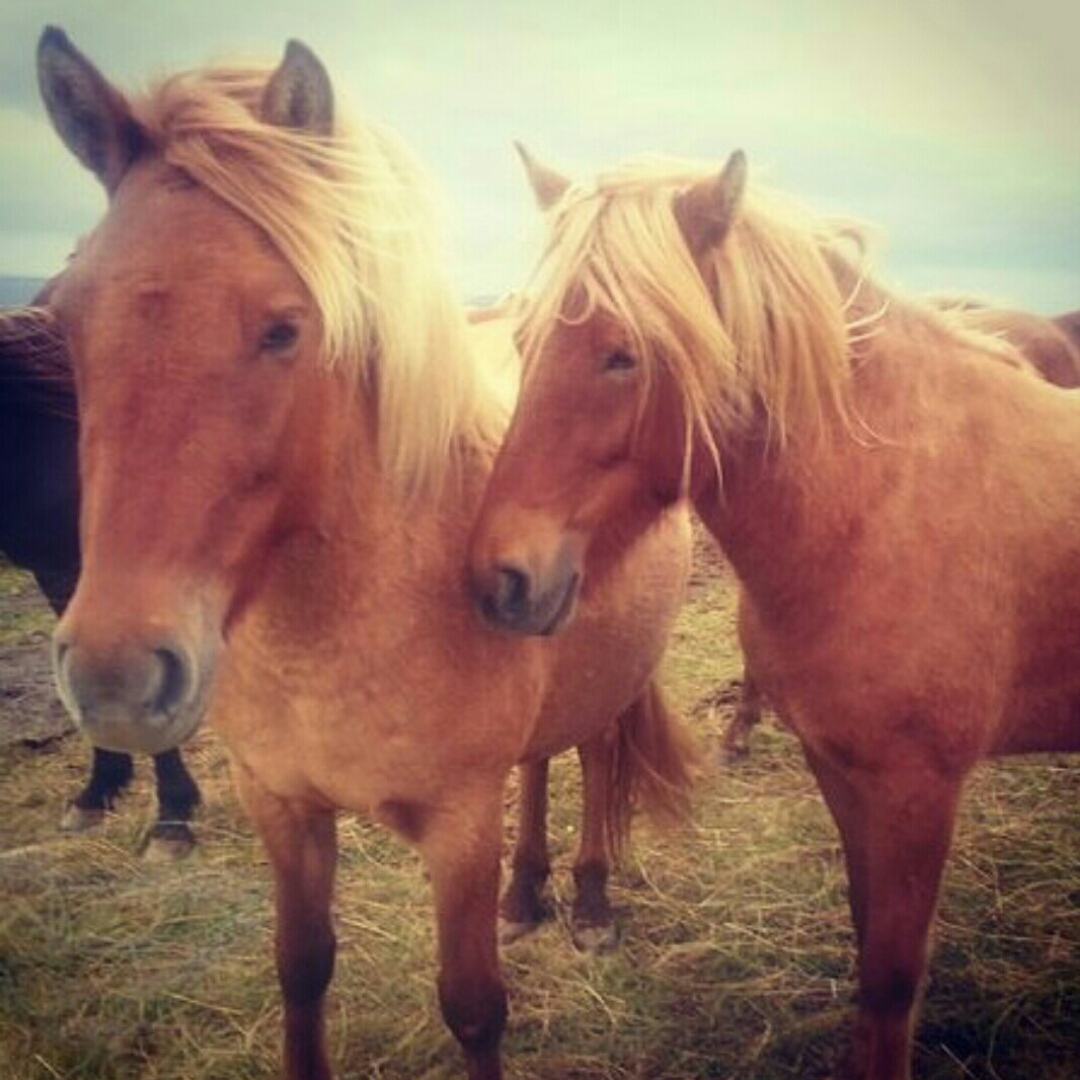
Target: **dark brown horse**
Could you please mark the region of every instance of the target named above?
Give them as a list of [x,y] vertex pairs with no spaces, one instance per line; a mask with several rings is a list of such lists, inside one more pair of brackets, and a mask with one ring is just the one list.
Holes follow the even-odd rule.
[[77,589],[54,637],[58,684],[73,715],[99,746],[159,752],[180,744],[208,717],[228,744],[239,795],[268,853],[275,886],[278,970],[284,1003],[285,1071],[292,1080],[323,1080],[330,1075],[322,1019],[336,951],[331,915],[338,808],[371,814],[417,848],[429,873],[437,926],[440,1004],[474,1080],[497,1080],[506,1008],[496,935],[504,790],[509,772],[575,746],[609,769],[624,818],[634,790],[680,806],[688,777],[685,741],[657,691],[653,676],[681,599],[690,557],[686,507],[675,508],[644,533],[584,610],[574,632],[554,641],[529,641],[495,632],[477,618],[463,584],[467,537],[519,380],[470,351],[466,320],[441,268],[426,185],[411,158],[388,132],[338,117],[327,72],[306,47],[291,42],[277,70],[222,68],[180,73],[131,100],[114,87],[54,28],[41,38],[38,59],[42,95],[61,139],[101,179],[109,209],[66,271],[52,301],[68,339],[79,392],[82,568]]
[[[0,311],[0,550],[15,564],[31,572],[53,611],[60,617],[74,592],[79,570],[78,528],[77,423],[75,392],[64,339],[45,304],[50,285],[27,307]],[[143,842],[148,855],[178,857],[188,853],[196,843],[190,822],[199,800],[199,789],[186,769],[179,750],[173,749],[154,756],[158,808],[157,818]],[[133,777],[132,755],[94,747],[90,779],[68,805],[61,827],[78,832],[99,824]]]
[[907,1080],[915,1011],[927,966],[929,933],[965,779],[986,756],[1046,750],[1080,751],[1080,398],[1039,378],[1013,346],[880,286],[847,251],[852,232],[747,183],[745,160],[737,153],[721,171],[653,162],[631,164],[578,188],[532,161],[533,186],[550,213],[551,235],[519,332],[526,368],[519,405],[491,476],[471,546],[472,581],[481,609],[500,626],[532,635],[571,626],[576,605],[600,587],[626,545],[671,504],[688,495],[737,573],[742,590],[742,638],[748,664],[767,699],[798,737],[843,840],[858,953],[858,1008],[848,1073],[869,1080]]

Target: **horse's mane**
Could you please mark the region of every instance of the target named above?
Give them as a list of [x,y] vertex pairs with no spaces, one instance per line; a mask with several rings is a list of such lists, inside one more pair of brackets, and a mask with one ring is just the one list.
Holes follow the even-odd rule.
[[760,407],[768,421],[768,438],[782,445],[795,433],[814,435],[826,430],[833,419],[858,429],[849,392],[854,361],[878,333],[890,306],[912,311],[947,335],[962,332],[929,306],[897,298],[871,277],[868,270],[869,229],[851,220],[820,216],[787,197],[756,184],[749,184],[730,231],[701,272],[695,264],[672,209],[676,194],[720,171],[714,166],[652,158],[632,161],[600,176],[593,187],[571,187],[552,211],[549,242],[530,287],[523,325],[523,352],[528,364],[558,321],[581,321],[599,312],[610,316],[631,336],[627,346],[637,355],[647,387],[663,364],[681,392],[689,431],[698,433],[719,465],[717,435],[741,433]]
[[169,77],[131,105],[136,117],[162,156],[259,226],[306,285],[321,315],[325,358],[330,365],[361,381],[376,402],[380,459],[386,478],[411,495],[438,489],[456,459],[454,445],[497,440],[505,422],[502,410],[486,392],[467,348],[463,311],[445,275],[440,226],[433,190],[412,155],[388,132],[370,123],[335,121],[334,135],[324,139],[266,124],[258,117],[269,68],[205,68]]
[[39,306],[0,309],[0,394],[5,409],[26,409],[41,413],[49,413],[72,419],[77,415],[74,381],[64,337],[50,310]]

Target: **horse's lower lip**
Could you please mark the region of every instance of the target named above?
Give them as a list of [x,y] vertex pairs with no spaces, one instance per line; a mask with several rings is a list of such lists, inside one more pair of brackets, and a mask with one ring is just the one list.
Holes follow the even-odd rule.
[[201,725],[202,716],[173,720],[161,727],[130,723],[97,725],[81,728],[96,748],[127,753],[143,753],[156,755],[178,747],[190,738]]

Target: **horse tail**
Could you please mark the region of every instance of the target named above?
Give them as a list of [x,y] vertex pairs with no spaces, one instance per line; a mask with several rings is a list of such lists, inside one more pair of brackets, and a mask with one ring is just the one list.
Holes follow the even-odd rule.
[[669,706],[655,680],[651,680],[641,695],[620,714],[613,737],[607,741],[608,792],[605,827],[608,846],[613,858],[618,859],[627,846],[632,817],[636,811],[643,811],[657,824],[670,827],[685,824],[691,817],[691,790],[701,770],[701,754],[689,729]]

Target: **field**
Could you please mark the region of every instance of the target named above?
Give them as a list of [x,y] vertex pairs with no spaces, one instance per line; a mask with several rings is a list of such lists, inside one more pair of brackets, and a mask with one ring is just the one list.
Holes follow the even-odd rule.
[[[504,1045],[509,1080],[756,1080],[824,1076],[845,1038],[850,1011],[852,944],[838,840],[792,738],[769,722],[755,734],[751,759],[735,767],[710,766],[698,790],[695,826],[676,836],[641,827],[614,889],[623,914],[623,940],[616,953],[598,957],[577,954],[559,919],[504,952],[512,1015]],[[181,864],[148,863],[137,851],[153,810],[147,762],[140,762],[137,783],[100,833],[68,838],[56,830],[63,806],[82,780],[89,753],[77,736],[50,738],[34,724],[49,717],[19,716],[20,729],[0,744],[0,1079],[151,1078],[155,1080],[242,1080],[276,1075],[279,1041],[267,867],[232,795],[224,752],[211,731],[198,735],[187,755],[204,795],[197,853]],[[1076,1080],[1080,1068],[1080,769],[1064,757],[1030,759],[982,768],[971,785],[945,887],[930,985],[918,1034],[917,1077]],[[437,1012],[429,899],[419,863],[410,851],[373,826],[343,818],[336,918],[341,947],[328,1010],[332,1055],[341,1078],[435,1080],[461,1076],[459,1055]],[[666,683],[709,747],[726,716],[723,691],[739,673],[731,579],[712,565],[696,579],[667,662]],[[0,567],[0,698],[8,713],[56,710],[48,692],[47,637],[52,622],[25,576]],[[577,772],[570,757],[555,768],[552,832],[556,900],[566,902],[576,832]]]

